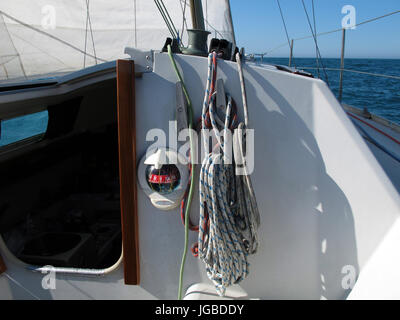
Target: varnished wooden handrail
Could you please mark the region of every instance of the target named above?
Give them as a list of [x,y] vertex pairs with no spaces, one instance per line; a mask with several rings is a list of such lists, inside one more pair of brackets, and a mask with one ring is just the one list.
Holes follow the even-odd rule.
[[132,285],[139,285],[140,279],[139,245],[138,226],[137,191],[136,162],[136,150],[135,85],[135,69],[134,62],[130,60],[117,60],[117,91],[119,146],[119,161],[121,214],[122,232],[124,268],[124,274],[125,284]]
[[1,255],[0,256],[0,274],[4,273],[7,269],[4,261]]

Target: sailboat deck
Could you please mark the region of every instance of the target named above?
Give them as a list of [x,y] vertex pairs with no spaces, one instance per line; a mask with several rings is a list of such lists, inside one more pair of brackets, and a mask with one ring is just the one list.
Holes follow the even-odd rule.
[[[354,120],[361,129],[357,128],[360,134],[363,136],[366,143],[399,193],[400,191],[400,127],[397,125],[374,115],[365,117],[362,110],[350,106],[344,105],[344,109],[346,110],[350,118]],[[365,136],[365,131],[372,139]]]

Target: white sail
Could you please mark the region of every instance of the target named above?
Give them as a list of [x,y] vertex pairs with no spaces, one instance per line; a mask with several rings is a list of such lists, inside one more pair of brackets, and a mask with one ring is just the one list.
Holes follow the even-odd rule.
[[[165,23],[154,2],[150,0],[116,0],[112,1],[94,0],[14,0],[0,2],[0,39],[2,44],[0,48],[0,80],[20,78],[36,78],[44,75],[75,70],[124,57],[124,48],[129,46],[144,49],[161,49],[167,36],[171,36]],[[229,0],[216,0],[210,1],[204,0],[203,5],[206,29],[210,31],[212,35],[232,41],[234,36],[229,11]],[[182,34],[182,29],[192,28],[189,0],[164,0],[165,5],[177,30]],[[183,43],[187,44],[186,31],[182,37]]]

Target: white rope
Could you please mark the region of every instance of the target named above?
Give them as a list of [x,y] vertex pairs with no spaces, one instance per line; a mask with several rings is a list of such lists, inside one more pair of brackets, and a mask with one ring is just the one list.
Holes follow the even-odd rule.
[[238,69],[240,82],[241,88],[243,105],[244,113],[244,121],[246,128],[248,125],[248,114],[247,99],[245,85],[243,72],[241,60],[240,53],[238,53],[236,54],[236,58]]
[[244,115],[244,122],[239,123],[237,130],[234,131],[234,136],[233,145],[235,162],[237,167],[240,166],[245,173],[244,175],[236,175],[236,181],[237,193],[239,194],[238,198],[242,206],[239,210],[245,215],[241,216],[244,218],[249,231],[248,238],[251,241],[248,243],[251,253],[255,253],[257,251],[258,241],[256,230],[260,223],[260,218],[256,198],[250,177],[250,175],[247,169],[244,149],[246,144],[246,129],[248,126],[249,121],[247,99],[245,84],[241,59],[239,53],[237,53],[236,58],[241,86]]
[[[258,239],[256,231],[260,220],[256,201],[249,176],[236,176],[234,164],[226,163],[223,152],[212,152],[204,158],[200,174],[200,215],[198,249],[200,259],[205,263],[208,276],[213,282],[219,295],[223,296],[228,286],[239,282],[246,278],[249,273],[248,255],[256,253],[258,246]],[[215,95],[210,96],[210,91],[213,74],[217,73],[213,68],[212,60],[215,53],[209,55],[208,77],[203,108],[202,120],[203,128],[206,127],[207,112],[209,112],[211,125],[218,142],[218,148],[224,149],[224,145],[227,141],[227,135],[231,122],[232,98],[228,97],[225,122],[222,128],[215,109]],[[243,145],[237,147],[243,162],[244,156],[243,152],[244,137],[240,136],[237,141]],[[224,135],[223,140],[218,132],[224,128]],[[203,131],[205,147],[207,147],[206,136]],[[240,123],[239,128],[244,129],[245,125]],[[237,130],[243,133],[245,130]]]

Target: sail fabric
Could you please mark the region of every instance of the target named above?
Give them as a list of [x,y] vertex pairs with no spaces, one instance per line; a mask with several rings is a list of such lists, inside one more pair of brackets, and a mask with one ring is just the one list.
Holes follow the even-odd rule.
[[[40,78],[46,75],[69,72],[120,58],[128,57],[124,54],[125,47],[160,50],[163,46],[165,39],[171,35],[154,1],[150,0],[116,0],[112,1],[98,0],[14,0],[12,1],[1,1],[0,6],[0,81],[16,79]],[[234,42],[233,29],[229,13],[229,0],[203,0],[203,8],[206,29],[211,32],[212,37],[224,38]],[[185,30],[192,28],[190,9],[190,4],[188,0],[163,0],[177,31],[181,34],[183,43],[187,45],[187,35]]]

